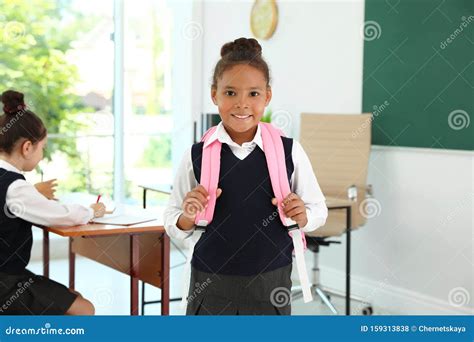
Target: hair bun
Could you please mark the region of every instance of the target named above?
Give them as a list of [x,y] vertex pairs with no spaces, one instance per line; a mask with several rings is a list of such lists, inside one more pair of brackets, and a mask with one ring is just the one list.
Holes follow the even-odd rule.
[[246,38],[242,37],[231,42],[225,44],[221,49],[221,57],[224,58],[224,57],[235,61],[252,59],[257,57],[261,57],[262,53],[262,48],[256,39],[252,38]]
[[21,110],[25,109],[26,107],[24,100],[24,94],[13,90],[8,90],[4,92],[3,92],[1,96],[1,101],[4,105],[3,110],[5,114],[14,114]]

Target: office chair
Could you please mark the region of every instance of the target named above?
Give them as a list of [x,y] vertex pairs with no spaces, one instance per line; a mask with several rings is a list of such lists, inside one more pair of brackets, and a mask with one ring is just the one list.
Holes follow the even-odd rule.
[[[365,224],[366,220],[360,209],[365,199],[372,196],[372,187],[366,184],[371,141],[371,114],[350,115],[330,114],[302,114],[300,138],[301,143],[307,153],[317,177],[320,186],[327,200],[353,201],[350,221],[352,230],[356,229]],[[329,210],[328,218],[324,226],[306,234],[307,246],[310,251],[314,253],[312,272],[312,287],[315,293],[329,308],[334,314],[339,313],[331,302],[331,296],[344,297],[345,293],[323,287],[320,282],[319,256],[320,246],[328,246],[342,243],[329,238],[341,236],[346,230],[346,210]],[[365,304],[361,311],[365,316],[373,313],[372,305],[361,298],[351,295],[351,299]],[[298,298],[303,294],[298,290],[291,293],[294,299]]]

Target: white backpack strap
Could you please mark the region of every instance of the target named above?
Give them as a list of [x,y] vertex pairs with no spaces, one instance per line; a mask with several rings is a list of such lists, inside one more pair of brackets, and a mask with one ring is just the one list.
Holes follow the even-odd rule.
[[[200,226],[198,226],[188,240],[188,250],[186,256],[186,260],[183,271],[182,282],[182,293],[180,305],[181,308],[185,308],[187,304],[187,299],[189,291],[191,278],[191,263],[195,247],[205,230],[206,229],[200,229]],[[204,223],[201,227],[205,227]]]
[[311,287],[308,278],[304,254],[303,236],[304,232],[296,226],[297,227],[289,232],[292,239],[295,255],[297,270],[301,286],[303,295],[303,299],[305,303],[311,302],[313,299],[311,291]]

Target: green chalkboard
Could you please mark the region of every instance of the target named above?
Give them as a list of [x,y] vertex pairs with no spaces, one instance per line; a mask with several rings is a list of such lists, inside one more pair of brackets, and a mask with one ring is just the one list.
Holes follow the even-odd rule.
[[474,109],[474,0],[365,0],[365,21],[361,31],[364,41],[363,100],[363,112],[373,112],[372,130],[373,144],[378,145],[420,147],[428,148],[470,150],[474,150],[474,124],[472,120]]

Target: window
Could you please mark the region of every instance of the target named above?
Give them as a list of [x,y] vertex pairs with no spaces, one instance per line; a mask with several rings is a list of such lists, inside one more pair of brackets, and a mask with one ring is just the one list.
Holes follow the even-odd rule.
[[[99,194],[132,203],[141,203],[141,190],[139,184],[172,183],[172,167],[192,141],[192,109],[197,107],[192,98],[199,98],[199,94],[192,94],[191,77],[193,67],[192,46],[196,40],[183,39],[182,29],[191,21],[193,2],[176,3],[163,0],[122,1],[118,0],[75,0],[65,1],[37,0],[33,3],[28,1],[3,2],[0,6],[2,18],[6,25],[0,25],[0,36],[5,37],[0,54],[0,73],[3,87],[17,89],[26,93],[28,104],[44,120],[49,132],[47,159],[40,163],[39,172],[28,178],[31,182],[57,178],[59,183],[58,195],[76,192]],[[150,200],[164,204],[165,197],[151,195]],[[114,194],[118,184],[123,188],[123,194]],[[114,95],[114,89],[123,95],[118,102]],[[123,133],[113,128],[123,122]],[[123,160],[123,168],[117,168],[117,160]],[[123,25],[123,30],[117,30],[117,22]],[[117,51],[123,51],[123,55],[117,55]],[[179,137],[172,141],[172,135]]]
[[[126,202],[136,203],[141,200],[141,190],[137,185],[147,185],[161,183],[168,183],[172,182],[171,153],[171,135],[173,120],[171,109],[170,54],[170,32],[171,28],[170,13],[165,1],[155,0],[143,0],[138,4],[130,1],[124,3],[124,101],[124,164],[125,192]],[[153,194],[149,200],[153,201],[157,199]]]

